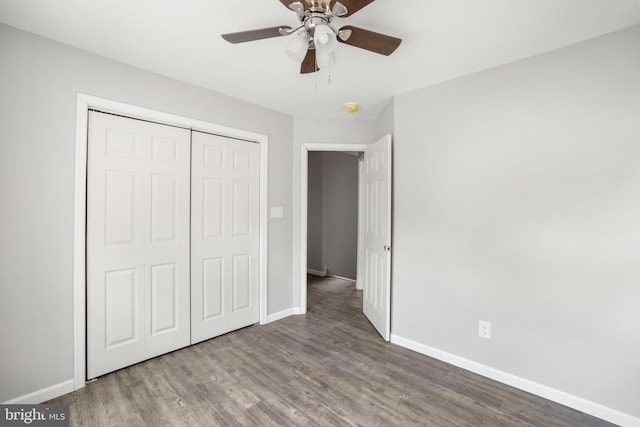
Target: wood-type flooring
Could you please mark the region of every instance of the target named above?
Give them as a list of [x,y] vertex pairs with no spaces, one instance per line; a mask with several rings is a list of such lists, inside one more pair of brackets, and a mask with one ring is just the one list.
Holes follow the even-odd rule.
[[292,316],[263,326],[255,325],[138,364],[101,377],[79,390],[49,402],[70,404],[70,425],[87,426],[274,426],[299,425],[330,426],[354,425],[371,426],[611,426],[606,422],[409,350],[382,340],[362,313],[362,291],[357,291],[352,283],[334,278],[320,279],[309,276],[308,313],[302,316]]

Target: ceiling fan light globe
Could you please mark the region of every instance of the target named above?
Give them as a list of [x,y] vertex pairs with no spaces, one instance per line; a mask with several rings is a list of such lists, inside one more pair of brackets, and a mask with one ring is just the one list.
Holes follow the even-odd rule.
[[320,53],[320,51],[316,50],[316,61],[318,68],[322,69],[330,65],[331,61],[330,54],[328,53]]
[[314,32],[314,42],[317,50],[321,51],[321,53],[330,53],[335,49],[337,45],[337,41],[336,36],[334,32],[327,24],[321,24],[316,26]]
[[285,50],[286,55],[293,60],[298,63],[302,63],[303,60],[307,52],[309,46],[309,42],[305,36],[301,34],[297,34],[291,41]]
[[316,49],[316,63],[319,69],[322,69],[336,63],[336,57],[335,52],[326,53],[322,53]]

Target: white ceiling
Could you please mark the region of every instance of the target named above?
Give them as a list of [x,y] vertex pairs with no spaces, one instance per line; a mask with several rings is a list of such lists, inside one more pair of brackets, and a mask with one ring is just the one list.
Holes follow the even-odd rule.
[[352,100],[361,104],[361,111],[354,117],[375,118],[391,96],[548,51],[640,23],[640,0],[377,0],[349,18],[335,18],[337,28],[348,24],[403,38],[403,43],[389,58],[340,43],[336,52],[338,63],[332,67],[330,84],[326,69],[312,75],[299,75],[299,66],[283,54],[289,39],[282,37],[235,45],[225,42],[219,34],[280,25],[297,26],[297,17],[277,0],[0,0],[0,22],[62,42],[94,53],[297,116],[318,117],[344,117],[342,105]]

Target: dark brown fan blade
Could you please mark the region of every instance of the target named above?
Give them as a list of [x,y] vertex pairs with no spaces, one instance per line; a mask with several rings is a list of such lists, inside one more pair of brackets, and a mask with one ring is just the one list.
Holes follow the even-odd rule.
[[222,38],[229,42],[234,44],[281,36],[280,29],[290,30],[293,28],[289,26],[278,26],[274,27],[252,30],[232,33],[224,34],[223,33]]
[[349,45],[367,50],[384,55],[390,55],[395,51],[402,41],[401,39],[375,32],[351,26],[345,26],[340,29],[340,31],[351,31],[351,35],[347,40],[343,40],[338,36],[338,41]]
[[[346,17],[350,16],[366,6],[375,0],[331,0],[330,7],[332,11],[336,2],[339,2],[345,6],[348,10],[347,14],[346,14],[341,17]],[[287,1],[285,0],[281,0],[282,2]]]
[[316,64],[315,49],[309,49],[305,57],[302,62],[301,67],[300,73],[303,74],[313,73],[319,70]]

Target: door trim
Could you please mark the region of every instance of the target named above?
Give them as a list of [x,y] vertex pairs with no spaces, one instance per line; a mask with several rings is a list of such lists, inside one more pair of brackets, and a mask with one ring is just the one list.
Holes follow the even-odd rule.
[[85,303],[86,293],[86,200],[88,113],[89,109],[97,109],[104,112],[117,114],[133,118],[156,122],[258,143],[260,147],[260,215],[259,278],[260,324],[267,324],[267,237],[268,217],[267,213],[268,191],[268,136],[251,132],[132,105],[84,94],[78,93],[77,97],[76,118],[74,215],[74,256],[73,263],[74,321],[74,390],[84,387],[86,380],[86,307]]
[[305,314],[307,310],[307,222],[308,208],[307,204],[308,190],[308,153],[311,151],[326,151],[343,152],[364,151],[368,144],[346,144],[324,143],[307,143],[301,146],[301,164],[300,172],[301,178],[300,217],[300,289],[299,314]]

